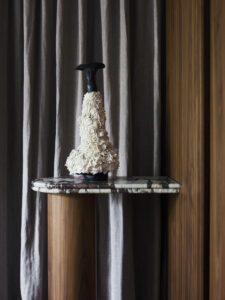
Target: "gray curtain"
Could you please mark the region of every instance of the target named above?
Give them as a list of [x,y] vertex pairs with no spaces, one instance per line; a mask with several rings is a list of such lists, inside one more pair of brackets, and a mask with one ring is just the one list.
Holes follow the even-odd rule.
[[[1,22],[0,31],[1,44],[0,51],[0,178],[1,197],[0,208],[0,299],[47,300],[47,263],[46,196],[32,192],[30,188],[31,180],[38,177],[66,175],[65,160],[72,148],[77,147],[80,141],[77,120],[81,112],[82,98],[85,91],[85,83],[80,72],[75,72],[74,67],[79,63],[93,61],[103,61],[107,68],[99,72],[97,80],[99,88],[103,93],[107,119],[107,127],[112,141],[119,150],[121,166],[116,175],[156,175],[160,174],[161,108],[160,82],[161,38],[161,0],[134,1],[120,0],[111,1],[103,0],[57,0],[12,1],[2,0],[0,14]],[[153,196],[132,195],[128,196],[117,195],[108,197],[99,196],[97,208],[97,280],[98,300],[109,300],[160,299],[161,245],[161,214],[160,199]]]

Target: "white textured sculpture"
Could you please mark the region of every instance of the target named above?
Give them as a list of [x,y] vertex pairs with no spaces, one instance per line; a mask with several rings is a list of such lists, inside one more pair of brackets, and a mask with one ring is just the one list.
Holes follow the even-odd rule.
[[103,100],[100,92],[93,91],[84,95],[82,110],[82,114],[78,121],[80,126],[80,132],[81,142],[77,150],[73,149],[70,154],[66,161],[66,165],[71,175],[82,173],[89,173],[93,174],[102,173],[106,174],[108,171],[112,171],[118,168],[119,164],[117,152],[113,147],[109,140],[108,134],[105,127],[105,123],[106,119],[105,112],[103,104]]

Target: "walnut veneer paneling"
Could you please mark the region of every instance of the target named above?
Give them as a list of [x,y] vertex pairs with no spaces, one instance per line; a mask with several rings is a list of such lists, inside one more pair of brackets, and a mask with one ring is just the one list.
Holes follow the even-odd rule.
[[204,16],[205,10],[203,0],[166,0],[166,11],[166,130],[167,174],[179,181],[182,185],[180,195],[170,197],[168,208],[168,300],[203,300],[207,299],[204,287],[207,245],[205,248],[205,217],[207,198],[205,191],[206,174],[205,169],[205,108],[204,65],[205,61],[204,32]]

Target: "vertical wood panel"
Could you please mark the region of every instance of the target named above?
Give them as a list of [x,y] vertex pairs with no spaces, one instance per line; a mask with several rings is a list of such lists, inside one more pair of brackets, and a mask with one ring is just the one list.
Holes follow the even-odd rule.
[[176,197],[170,197],[168,208],[168,300],[203,300],[208,299],[204,290],[206,251],[205,244],[205,214],[207,199],[205,192],[205,132],[204,125],[205,121],[204,69],[204,0],[166,0],[166,127],[167,173],[178,180],[182,185],[181,193]]
[[210,20],[211,30],[210,48],[211,54],[211,109],[211,152],[210,201],[210,299],[213,300],[217,299],[220,300],[225,299],[225,1],[221,0],[211,0],[211,16]]

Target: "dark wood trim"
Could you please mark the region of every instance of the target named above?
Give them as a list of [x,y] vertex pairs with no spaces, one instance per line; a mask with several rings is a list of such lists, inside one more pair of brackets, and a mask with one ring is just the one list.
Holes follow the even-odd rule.
[[219,0],[211,0],[210,9],[210,40],[211,68],[210,85],[211,89],[210,98],[211,103],[210,107],[211,115],[211,134],[210,138],[211,142],[211,156],[210,163],[211,161],[210,190],[210,300],[221,299],[225,299],[225,214],[225,1]]

